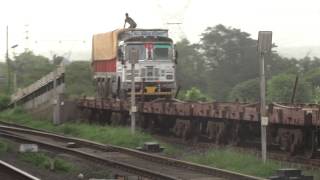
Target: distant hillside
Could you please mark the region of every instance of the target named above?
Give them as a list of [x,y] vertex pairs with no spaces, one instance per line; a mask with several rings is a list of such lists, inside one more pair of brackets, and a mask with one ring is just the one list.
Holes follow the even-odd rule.
[[285,57],[291,58],[292,57],[299,59],[304,57],[306,56],[315,57],[313,56],[320,57],[320,46],[302,46],[300,47],[278,47],[277,50],[279,53],[281,55]]

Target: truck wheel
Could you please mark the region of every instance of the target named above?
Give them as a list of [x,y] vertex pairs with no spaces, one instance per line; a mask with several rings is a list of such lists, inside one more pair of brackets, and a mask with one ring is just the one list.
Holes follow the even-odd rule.
[[127,94],[125,90],[120,90],[119,93],[119,99],[122,100],[126,100],[127,98]]
[[111,80],[109,77],[105,83],[104,90],[105,98],[109,98],[111,93]]

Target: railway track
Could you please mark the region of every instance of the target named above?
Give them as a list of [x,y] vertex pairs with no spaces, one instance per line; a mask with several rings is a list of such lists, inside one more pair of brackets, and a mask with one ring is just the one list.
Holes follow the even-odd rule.
[[5,162],[0,160],[0,175],[1,179],[10,180],[40,180],[40,179],[27,173],[20,169],[9,164]]
[[174,159],[146,153],[126,148],[110,145],[106,145],[86,140],[76,138],[72,138],[33,129],[24,128],[21,126],[15,127],[8,125],[0,125],[0,135],[4,137],[26,142],[38,144],[41,147],[47,148],[62,152],[71,154],[95,161],[136,175],[140,177],[143,177],[151,179],[192,179],[196,180],[213,179],[250,179],[254,180],[263,178],[254,177],[229,171],[196,164]]

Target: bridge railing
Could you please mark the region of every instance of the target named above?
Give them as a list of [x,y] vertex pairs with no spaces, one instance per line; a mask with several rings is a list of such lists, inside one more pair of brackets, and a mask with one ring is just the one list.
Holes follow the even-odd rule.
[[25,99],[30,99],[30,95],[34,94],[38,96],[47,92],[54,88],[53,85],[55,79],[57,82],[56,86],[63,84],[64,80],[65,69],[64,66],[60,66],[55,69],[55,70],[44,76],[43,77],[32,84],[24,88],[20,89],[11,96],[11,104],[29,101]]

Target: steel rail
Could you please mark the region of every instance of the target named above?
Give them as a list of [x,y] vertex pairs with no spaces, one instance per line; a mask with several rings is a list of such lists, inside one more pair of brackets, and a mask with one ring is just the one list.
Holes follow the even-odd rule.
[[16,167],[1,160],[0,161],[0,172],[4,173],[13,178],[16,180],[40,180],[40,179],[20,169]]

